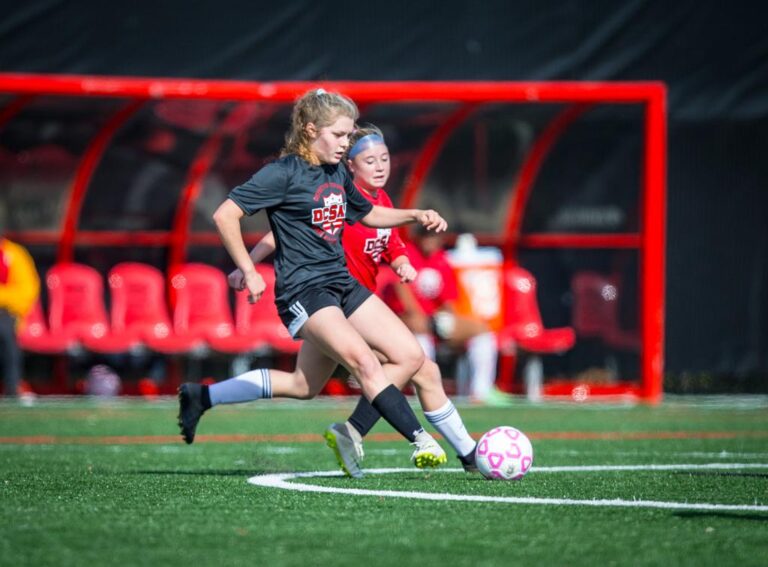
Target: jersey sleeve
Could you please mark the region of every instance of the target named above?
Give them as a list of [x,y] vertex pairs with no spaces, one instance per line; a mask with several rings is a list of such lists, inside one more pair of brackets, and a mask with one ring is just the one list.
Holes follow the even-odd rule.
[[[403,255],[408,256],[406,246],[402,239],[398,228],[392,228],[390,238],[386,249],[382,254],[384,261],[389,264],[395,259]],[[386,207],[393,208],[392,202],[388,195],[380,189],[380,205]]]
[[374,206],[358,191],[353,182],[351,176],[344,165],[345,175],[344,186],[347,198],[346,222],[350,224],[354,224],[369,213]]
[[266,165],[257,172],[246,183],[234,188],[227,196],[238,205],[246,215],[252,215],[260,210],[278,205],[283,202],[287,191],[288,179],[288,172],[283,164],[275,162]]

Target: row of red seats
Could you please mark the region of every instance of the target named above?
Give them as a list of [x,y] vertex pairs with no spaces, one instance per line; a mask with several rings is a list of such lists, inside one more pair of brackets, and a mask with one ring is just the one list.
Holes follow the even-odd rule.
[[75,263],[56,264],[47,272],[45,280],[48,292],[48,316],[46,321],[40,302],[35,306],[18,336],[20,345],[26,351],[52,354],[69,352],[80,347],[99,353],[123,353],[145,348],[164,354],[179,354],[199,352],[209,349],[228,354],[239,354],[269,349],[285,353],[296,353],[301,343],[293,340],[279,318],[274,303],[274,269],[268,265],[258,265],[257,269],[267,283],[267,288],[259,303],[249,304],[246,292],[237,292],[233,317],[229,301],[229,290],[224,272],[208,265],[196,263],[182,265],[170,273],[171,309],[166,300],[166,285],[163,273],[147,264],[128,262],[116,265],[109,273],[107,279],[111,299],[109,316],[106,309],[102,276],[91,267]]

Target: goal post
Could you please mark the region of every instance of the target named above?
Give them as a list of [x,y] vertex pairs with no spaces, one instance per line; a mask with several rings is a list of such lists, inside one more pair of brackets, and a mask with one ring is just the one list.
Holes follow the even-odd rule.
[[[577,334],[578,353],[567,364],[553,363],[552,370],[560,379],[545,383],[544,395],[630,396],[654,404],[663,396],[666,185],[666,86],[659,82],[354,82],[263,82],[62,75],[0,74],[0,158],[6,166],[0,177],[2,196],[14,213],[8,234],[39,251],[43,267],[59,260],[88,260],[92,249],[116,258],[145,256],[148,262],[166,266],[189,260],[223,261],[214,229],[205,221],[205,207],[248,170],[261,164],[278,150],[291,103],[307,89],[318,87],[345,93],[360,105],[363,120],[383,127],[393,153],[393,176],[388,190],[400,206],[447,205],[453,226],[477,235],[481,245],[500,248],[506,265],[522,264],[537,278],[544,325],[573,324],[563,314],[574,314],[574,277],[595,273],[624,295],[622,330],[636,334],[636,346],[624,335],[607,338]],[[153,159],[166,184],[153,212],[131,209],[109,195],[140,194],[138,170]],[[595,372],[594,360],[607,360],[626,358],[630,378]],[[246,226],[246,241],[253,242],[267,227],[261,220]],[[47,196],[46,210],[36,210],[34,203]],[[619,178],[626,155],[627,182]],[[594,152],[585,145],[597,142]]]

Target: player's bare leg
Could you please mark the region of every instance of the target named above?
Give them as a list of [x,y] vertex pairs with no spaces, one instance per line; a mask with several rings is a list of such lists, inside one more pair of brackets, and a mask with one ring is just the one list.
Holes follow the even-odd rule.
[[[387,362],[384,366],[393,378],[404,384],[413,376],[424,363],[424,354],[420,346],[399,318],[376,296],[371,296],[350,316],[349,321],[365,341],[369,345],[384,357]],[[423,443],[417,442],[412,458],[413,462],[420,468],[438,466],[446,462],[445,452],[431,437],[425,438]]]
[[[388,379],[380,362],[368,343],[369,337],[359,333],[353,320],[360,321],[359,312],[375,300],[388,312],[392,314],[378,299],[372,296],[367,299],[347,321],[338,308],[324,308],[312,315],[300,332],[305,339],[309,339],[328,355],[342,363],[360,383],[364,395],[372,407],[416,447],[412,460],[419,467],[436,466],[446,461],[444,452],[432,437],[423,430],[404,396]],[[418,364],[422,360],[417,356],[411,359],[405,357],[405,364]],[[377,335],[375,343],[378,347],[383,342]],[[386,322],[382,318],[378,321],[386,329]],[[374,311],[367,314],[374,317],[380,315]],[[400,373],[408,372],[407,368]]]
[[[456,409],[445,394],[439,369],[435,363],[423,356],[421,347],[399,318],[394,315],[377,297],[371,297],[350,318],[350,322],[358,328],[368,343],[374,346],[384,368],[395,367],[415,358],[421,358],[422,363],[417,372],[411,378],[415,387],[427,419],[438,429],[454,448],[465,469],[474,471],[473,455],[475,443],[468,433]],[[367,434],[380,417],[375,409],[369,403],[362,397],[348,422],[332,424],[325,433],[334,436],[342,435],[354,441],[356,454],[362,456],[362,437]],[[382,339],[381,332],[389,336],[397,336],[400,340],[396,344]],[[371,325],[370,321],[376,321],[376,325]]]
[[411,382],[414,386],[427,420],[431,424],[438,430],[454,449],[465,471],[474,473],[477,469],[474,456],[476,444],[467,431],[460,414],[448,397],[445,392],[439,367],[436,363],[426,358],[424,363]]
[[372,349],[383,356],[384,364],[382,365],[389,379],[395,384],[401,386],[405,385],[423,364],[425,356],[420,346],[399,318],[376,296],[371,296],[349,317],[349,322]]
[[210,386],[206,386],[195,383],[184,383],[179,389],[179,410],[178,423],[184,440],[189,444],[193,442],[199,420],[206,411],[215,405],[241,403],[276,397],[300,399],[311,399],[320,392],[338,363],[331,359],[309,342],[305,340],[298,354],[296,368],[292,373],[266,368],[252,370]]

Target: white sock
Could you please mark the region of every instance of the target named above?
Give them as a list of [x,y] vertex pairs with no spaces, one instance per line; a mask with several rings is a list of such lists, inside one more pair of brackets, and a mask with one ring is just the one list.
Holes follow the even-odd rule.
[[498,352],[495,333],[488,332],[475,336],[467,342],[467,354],[471,368],[470,393],[473,398],[480,400],[486,399],[491,390],[496,379]]
[[476,442],[470,437],[462,420],[457,410],[450,400],[446,404],[437,410],[428,412],[424,412],[427,421],[432,424],[449,443],[454,449],[459,456],[466,456],[474,449]]
[[417,340],[420,344],[425,354],[429,359],[434,361],[436,356],[434,339],[431,335],[427,334],[420,334],[416,333],[415,336]]
[[228,404],[245,402],[272,397],[272,390],[271,381],[268,369],[257,369],[209,386],[209,393],[212,406],[220,404]]

